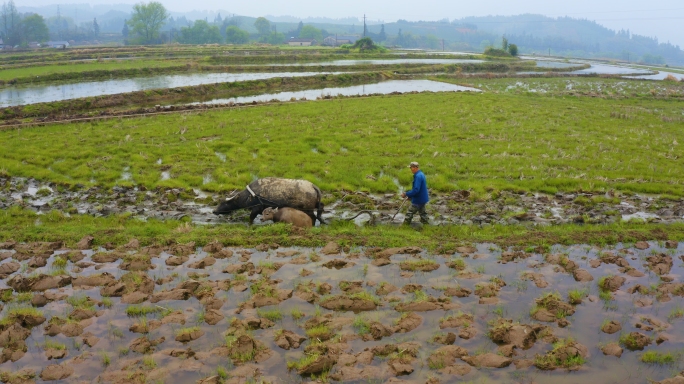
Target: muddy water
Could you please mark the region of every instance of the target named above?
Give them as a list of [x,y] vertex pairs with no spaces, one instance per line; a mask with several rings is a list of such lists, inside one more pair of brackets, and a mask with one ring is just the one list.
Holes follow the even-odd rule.
[[[282,77],[302,77],[323,74],[319,72],[301,72],[297,73],[283,72],[276,73],[207,73],[180,75],[169,75],[121,80],[114,80],[47,86],[38,86],[7,88],[0,90],[0,107],[4,107],[65,100],[79,98],[123,93],[154,89],[182,87],[227,82],[233,82],[255,80],[261,80]],[[342,72],[326,72],[326,74],[339,74]]]
[[[262,308],[269,310],[279,309],[283,316],[273,327],[252,331],[251,335],[272,351],[270,358],[253,366],[259,370],[264,381],[276,383],[297,383],[303,379],[295,372],[287,370],[286,363],[301,358],[308,340],[299,348],[285,351],[273,343],[274,331],[284,329],[304,336],[304,323],[318,312],[349,321],[336,332],[347,340],[345,351],[353,353],[387,343],[418,342],[421,348],[416,360],[411,363],[414,371],[401,379],[418,383],[434,376],[445,382],[456,381],[506,383],[574,383],[590,381],[604,383],[646,383],[647,379],[662,380],[683,369],[681,360],[667,366],[650,366],[639,361],[642,352],[625,350],[621,358],[602,355],[600,346],[618,340],[621,333],[638,331],[652,337],[665,334],[669,339],[659,346],[654,343],[644,351],[675,352],[684,349],[684,319],[667,320],[671,311],[684,305],[682,297],[675,296],[668,302],[659,302],[652,296],[630,295],[626,291],[637,284],[648,286],[659,284],[659,277],[643,267],[644,259],[652,254],[663,253],[674,256],[674,267],[668,276],[679,282],[684,271],[679,255],[684,254],[684,244],[678,244],[676,249],[668,249],[653,241],[648,249],[640,250],[627,243],[603,249],[584,245],[553,246],[549,253],[564,253],[595,278],[592,282],[580,283],[558,266],[545,263],[543,255],[532,252],[527,259],[501,264],[499,260],[504,250],[490,244],[477,244],[474,252],[436,255],[423,251],[416,255],[399,254],[391,256],[391,264],[380,267],[373,266],[368,255],[370,249],[354,248],[332,255],[323,255],[320,248],[232,249],[234,255],[227,259],[217,259],[215,264],[204,269],[192,269],[188,265],[209,255],[198,247],[183,266],[171,267],[164,263],[171,255],[165,251],[152,259],[153,268],[145,273],[154,280],[168,278],[167,282],[155,285],[155,292],[170,290],[191,278],[201,282],[236,280],[236,275],[222,272],[228,265],[241,264],[238,252],[249,251],[249,261],[256,266],[269,262],[286,263],[269,278],[278,281],[277,289],[295,289],[298,283],[326,282],[332,285],[332,295],[343,294],[338,284],[343,281],[363,281],[365,290],[372,293],[382,281],[401,288],[407,284],[419,284],[427,295],[437,298],[442,297],[441,288],[460,286],[474,291],[477,285],[497,277],[507,284],[497,294],[498,304],[479,304],[478,296],[451,299],[454,309],[416,312],[422,319],[421,325],[409,332],[385,337],[377,341],[364,341],[354,336],[357,331],[349,324],[356,316],[353,312],[331,311],[306,302],[295,295],[279,304]],[[541,371],[533,367],[517,370],[514,365],[498,369],[474,368],[464,376],[443,374],[429,368],[425,360],[441,345],[430,341],[436,334],[460,331],[451,327],[440,331],[439,322],[442,317],[461,312],[472,315],[476,335],[470,339],[457,338],[455,344],[467,349],[470,355],[497,351],[497,346],[487,336],[490,322],[502,317],[525,324],[537,323],[529,314],[536,298],[547,292],[558,292],[565,300],[570,289],[586,289],[589,297],[575,307],[575,314],[566,318],[571,324],[565,329],[553,323],[546,323],[558,339],[571,337],[588,348],[590,356],[579,371]],[[85,330],[100,339],[91,348],[82,343],[82,337],[46,336],[43,329],[47,322],[33,328],[27,342],[27,352],[19,361],[0,365],[0,370],[32,369],[38,373],[49,364],[67,363],[76,371],[65,382],[76,380],[91,382],[117,371],[131,372],[139,366],[142,355],[133,351],[123,354],[135,338],[142,336],[127,329],[139,320],[125,316],[125,309],[130,306],[114,296],[112,308],[99,308],[99,315],[84,323]],[[157,368],[140,367],[146,376],[168,382],[189,382],[215,374],[219,365],[234,373],[231,360],[208,352],[221,345],[230,320],[257,316],[257,310],[249,309],[237,313],[240,305],[251,297],[249,292],[232,289],[215,291],[214,297],[224,302],[219,311],[225,318],[213,326],[202,322],[203,305],[194,297],[185,300],[166,300],[150,305],[184,313],[186,320],[185,327],[197,326],[205,333],[199,339],[184,344],[174,340],[175,334],[182,326],[178,324],[166,324],[148,334],[149,339],[166,338],[148,357],[155,360]],[[381,306],[375,311],[359,313],[360,318],[390,326],[401,316],[390,302],[390,297],[403,303],[412,300],[413,294],[396,291],[382,298]],[[606,263],[594,269],[588,264],[603,252],[622,253],[631,266],[644,273],[645,277],[635,278],[621,273],[615,265]],[[70,261],[66,269],[71,276],[89,276],[108,271],[118,280],[123,274],[120,261],[85,266],[79,272]],[[628,281],[612,296],[616,299],[606,303],[598,298],[597,279],[607,275],[624,276]],[[434,272],[401,273],[400,262],[419,258],[432,260],[440,265]],[[47,361],[42,347],[47,339],[66,344],[68,356],[63,359]],[[50,256],[46,267],[30,269],[23,260],[21,269],[0,282],[3,289],[11,276],[49,273],[55,256],[67,251],[61,249]],[[552,344],[538,340],[530,350],[518,350],[514,360],[531,359],[552,349]],[[100,288],[75,289],[70,286],[49,291],[78,297],[87,296],[101,301]],[[67,315],[72,309],[65,301],[54,301],[41,308],[46,318]],[[643,317],[656,318],[665,324],[663,331],[644,331],[634,327]],[[520,280],[524,271],[539,272],[550,286],[538,289],[533,282]],[[610,336],[598,330],[605,318],[622,323],[622,331]],[[370,379],[383,381],[390,376],[386,359],[375,357],[370,364],[384,372]],[[196,358],[173,358],[162,352],[189,348],[197,353]],[[461,273],[444,265],[453,257],[464,259],[467,268]],[[338,258],[353,264],[341,269],[327,268],[323,264]],[[634,300],[644,297],[653,300],[653,304],[642,308],[634,305]],[[293,309],[301,310],[306,316],[297,322],[289,315]],[[107,252],[101,249],[81,251],[86,257],[82,261],[89,264],[94,251]],[[7,258],[2,264],[10,263],[15,251],[0,251]],[[248,286],[261,276],[243,276]],[[111,365],[102,366],[104,353],[110,357]],[[296,258],[306,257],[306,264],[293,264]],[[310,255],[319,255],[320,261],[309,262]],[[309,276],[299,277],[303,269],[313,272]],[[18,304],[8,303],[2,314]],[[341,367],[335,365],[330,373],[338,372]],[[160,316],[148,315],[148,321]]]
[[464,91],[481,92],[479,89],[468,87],[459,86],[451,84],[427,80],[389,80],[381,83],[343,87],[335,87],[312,90],[308,90],[257,95],[224,99],[216,99],[204,102],[191,103],[194,104],[217,104],[238,103],[264,102],[273,100],[286,101],[294,99],[314,99],[340,95],[347,96],[378,94],[389,94],[395,92],[457,92]]

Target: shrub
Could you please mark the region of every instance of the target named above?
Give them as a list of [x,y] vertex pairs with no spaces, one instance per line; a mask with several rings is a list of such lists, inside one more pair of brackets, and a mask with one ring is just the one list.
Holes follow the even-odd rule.
[[516,44],[510,44],[508,48],[508,51],[511,56],[517,56],[518,54],[518,48]]
[[489,56],[504,57],[509,57],[511,56],[508,52],[501,49],[495,48],[493,47],[489,47],[485,49],[484,54],[485,55]]

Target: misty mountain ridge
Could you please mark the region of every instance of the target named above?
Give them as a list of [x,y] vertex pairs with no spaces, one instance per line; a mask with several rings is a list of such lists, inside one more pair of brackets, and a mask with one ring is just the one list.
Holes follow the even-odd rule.
[[[455,19],[446,18],[436,21],[417,21],[399,20],[395,22],[367,21],[367,34],[376,41],[388,46],[408,48],[442,49],[476,51],[481,51],[486,47],[499,45],[503,36],[519,47],[521,53],[535,53],[588,58],[602,58],[645,62],[651,64],[684,64],[684,51],[677,45],[660,42],[659,38],[633,34],[628,30],[611,30],[594,21],[567,17],[554,18],[538,14],[523,14],[512,16],[471,16]],[[59,16],[71,20],[70,25],[90,22],[97,17],[101,32],[113,35],[120,34],[125,20],[129,18],[133,8],[131,4],[92,5],[82,2],[81,4],[59,4]],[[344,17],[340,18],[280,16],[266,16],[279,31],[295,30],[298,23],[311,25],[328,33],[364,34],[363,21],[356,17]],[[252,35],[257,32],[253,24],[257,17],[239,16],[225,10],[194,10],[190,12],[169,12],[171,18],[162,30],[170,31],[179,30],[201,19],[225,29],[225,19],[236,16],[237,24]],[[17,6],[21,13],[37,13],[48,19],[58,16],[58,6],[54,4],[42,7]]]

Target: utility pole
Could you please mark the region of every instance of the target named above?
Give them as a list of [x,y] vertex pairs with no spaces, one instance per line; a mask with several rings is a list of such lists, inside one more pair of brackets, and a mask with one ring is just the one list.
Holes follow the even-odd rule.
[[62,37],[61,30],[61,17],[60,10],[60,6],[58,3],[57,8],[57,21],[58,19],[57,26],[57,30],[59,39],[63,38]]
[[366,37],[366,17],[365,13],[363,19],[364,21],[363,36]]

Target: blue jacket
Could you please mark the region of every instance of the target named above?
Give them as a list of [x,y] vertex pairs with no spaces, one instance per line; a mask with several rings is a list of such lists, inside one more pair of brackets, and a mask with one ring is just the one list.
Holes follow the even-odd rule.
[[426,204],[429,200],[426,179],[425,175],[420,170],[414,174],[412,190],[405,193],[407,197],[411,198],[411,203],[417,205],[421,205]]

